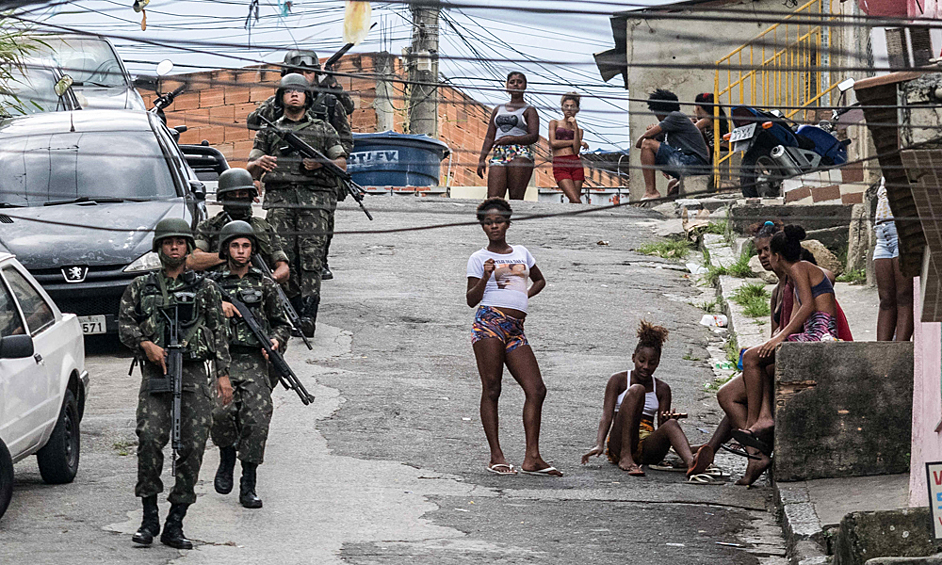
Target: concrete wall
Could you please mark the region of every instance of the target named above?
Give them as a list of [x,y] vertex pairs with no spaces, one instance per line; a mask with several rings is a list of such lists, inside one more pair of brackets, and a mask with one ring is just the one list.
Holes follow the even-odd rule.
[[914,281],[914,310],[917,314],[914,335],[914,380],[912,408],[912,439],[910,472],[909,505],[915,507],[928,505],[928,494],[925,470],[925,462],[942,461],[942,435],[935,430],[942,417],[942,345],[942,323],[922,323],[918,321],[920,309],[919,276]]
[[784,343],[776,353],[775,423],[775,480],[786,481],[901,473],[908,471],[910,466],[909,454],[912,407],[913,344],[908,342],[821,342],[815,343]]
[[[656,88],[665,88],[676,93],[682,104],[681,111],[693,115],[692,103],[699,92],[713,92],[716,72],[712,69],[718,59],[722,58],[766,29],[767,24],[706,21],[699,23],[682,19],[659,19],[655,17],[643,20],[627,20],[627,81],[631,99],[629,103],[629,134],[634,141],[645,131],[646,126],[656,122],[656,118],[649,113],[643,100]],[[638,199],[645,191],[638,151],[631,150],[629,182],[632,199]],[[782,11],[781,0],[729,2],[726,7],[733,9],[755,9],[759,11]],[[661,67],[641,67],[635,63],[649,64],[653,62],[702,66],[702,69],[692,68],[673,69]],[[688,9],[676,13],[729,17],[720,10]],[[658,189],[665,194],[667,180],[657,174]],[[722,33],[710,33],[702,36],[697,30],[722,29]]]

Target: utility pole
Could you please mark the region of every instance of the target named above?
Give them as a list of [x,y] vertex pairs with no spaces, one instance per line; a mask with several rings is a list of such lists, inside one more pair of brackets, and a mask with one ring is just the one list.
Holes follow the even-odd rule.
[[408,102],[408,132],[415,134],[427,134],[434,138],[438,138],[438,65],[440,0],[424,0],[412,8],[413,18],[413,30],[411,47],[408,53],[408,79],[410,83]]

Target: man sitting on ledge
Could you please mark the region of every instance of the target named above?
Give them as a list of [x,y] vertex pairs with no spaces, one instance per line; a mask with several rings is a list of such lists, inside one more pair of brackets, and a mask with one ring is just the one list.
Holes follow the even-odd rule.
[[662,89],[658,89],[649,95],[648,107],[658,120],[658,124],[650,125],[636,143],[636,148],[641,150],[640,158],[642,165],[645,184],[645,194],[642,200],[657,198],[661,195],[657,192],[655,169],[659,169],[674,179],[668,185],[668,196],[675,195],[679,190],[679,180],[685,176],[710,172],[710,158],[708,149],[701,133],[690,119],[681,112],[677,96],[672,92]]

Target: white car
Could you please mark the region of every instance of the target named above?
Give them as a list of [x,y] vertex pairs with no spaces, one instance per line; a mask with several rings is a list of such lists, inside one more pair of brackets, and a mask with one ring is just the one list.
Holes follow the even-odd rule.
[[0,517],[4,514],[12,495],[14,463],[30,455],[36,454],[41,475],[45,482],[53,484],[70,483],[78,471],[80,447],[80,423],[84,409],[88,380],[85,364],[83,333],[80,323],[74,314],[63,314],[42,288],[13,255],[0,251]]

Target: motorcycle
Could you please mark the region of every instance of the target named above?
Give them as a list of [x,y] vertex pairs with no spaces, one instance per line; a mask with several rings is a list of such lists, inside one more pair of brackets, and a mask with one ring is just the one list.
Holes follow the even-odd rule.
[[[165,114],[163,110],[173,104],[174,99],[185,90],[186,85],[182,85],[170,92],[166,93],[161,93],[159,89],[159,78],[169,73],[173,67],[173,62],[166,58],[157,65],[157,80],[153,81],[155,93],[158,95],[154,100],[153,105],[149,112],[157,115],[166,127],[167,123]],[[179,143],[180,134],[187,131],[187,126],[183,125],[168,128],[175,142]]]
[[[746,106],[737,106],[732,109],[731,118],[735,127],[727,136],[732,151],[744,151],[740,169],[740,187],[744,197],[773,197],[781,195],[782,180],[823,168],[844,164],[847,160],[847,150],[850,140],[840,141],[831,134],[842,115],[846,114],[852,107],[832,110],[831,121],[824,120],[817,125],[801,125],[787,118],[778,110],[766,111]],[[841,92],[840,104],[845,94],[854,84],[853,79],[847,79],[838,85]]]

